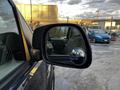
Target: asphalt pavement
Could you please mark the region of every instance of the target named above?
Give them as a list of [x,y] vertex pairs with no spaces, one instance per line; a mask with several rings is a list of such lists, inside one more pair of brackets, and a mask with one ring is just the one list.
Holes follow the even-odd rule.
[[92,64],[89,68],[85,69],[73,69],[69,68],[57,67],[55,68],[56,80],[55,90],[120,90],[120,40],[118,37],[117,41],[112,41],[111,44],[91,44],[93,55],[93,60]]

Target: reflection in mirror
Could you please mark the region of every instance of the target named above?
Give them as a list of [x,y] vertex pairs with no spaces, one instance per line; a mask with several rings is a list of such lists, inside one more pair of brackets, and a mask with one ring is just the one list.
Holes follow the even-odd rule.
[[71,58],[78,58],[84,60],[82,59],[86,59],[86,50],[85,43],[82,36],[80,32],[76,27],[70,26],[60,26],[52,28],[48,31],[48,33],[46,37],[47,41],[46,42],[46,47],[48,58],[52,56],[68,56],[69,58],[73,57]]

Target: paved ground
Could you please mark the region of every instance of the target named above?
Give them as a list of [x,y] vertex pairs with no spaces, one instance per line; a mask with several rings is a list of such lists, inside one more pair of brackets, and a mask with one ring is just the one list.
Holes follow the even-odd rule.
[[118,38],[118,41],[114,42],[113,41],[110,45],[100,44],[92,44],[93,57],[93,61],[91,66],[88,68],[83,70],[75,69],[64,68],[60,67],[56,67],[55,71],[56,73],[56,83],[55,90],[120,90],[120,41]]

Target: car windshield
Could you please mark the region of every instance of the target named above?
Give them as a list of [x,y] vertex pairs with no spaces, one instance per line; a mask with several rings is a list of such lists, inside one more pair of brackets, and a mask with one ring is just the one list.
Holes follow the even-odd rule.
[[105,31],[101,30],[95,30],[95,32],[94,30],[95,34],[105,34]]
[[88,28],[93,29],[101,29],[101,26],[91,26]]

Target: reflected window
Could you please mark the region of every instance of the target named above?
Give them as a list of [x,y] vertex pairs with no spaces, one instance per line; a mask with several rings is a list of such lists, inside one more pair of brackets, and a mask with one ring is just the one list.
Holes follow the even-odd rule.
[[62,39],[67,38],[68,28],[69,27],[54,27],[56,28],[52,28],[52,29],[49,33],[49,34],[51,38],[55,38]]

